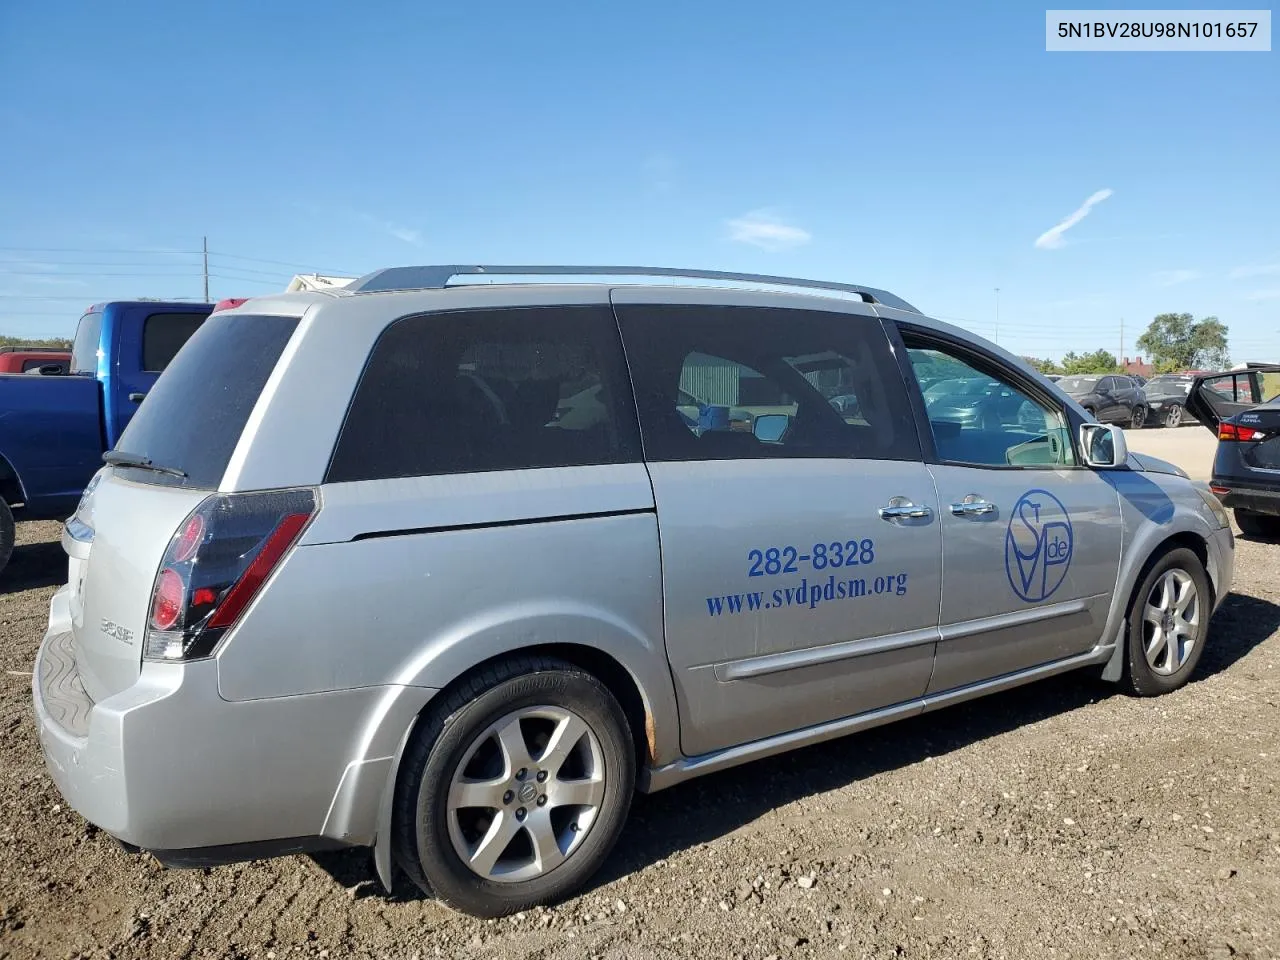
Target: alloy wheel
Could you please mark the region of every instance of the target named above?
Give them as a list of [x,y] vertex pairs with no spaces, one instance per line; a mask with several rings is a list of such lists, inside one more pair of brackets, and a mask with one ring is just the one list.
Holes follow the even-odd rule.
[[1146,601],[1143,612],[1143,648],[1147,662],[1155,674],[1166,676],[1174,674],[1186,663],[1198,641],[1202,611],[1199,593],[1191,575],[1182,569],[1174,568],[1168,570],[1156,580]]
[[448,831],[455,853],[474,873],[491,882],[515,883],[541,876],[567,860],[581,846],[601,809],[605,794],[605,758],[597,736],[580,716],[562,707],[543,705],[525,708],[502,717],[479,734],[467,748],[453,775],[447,801]]

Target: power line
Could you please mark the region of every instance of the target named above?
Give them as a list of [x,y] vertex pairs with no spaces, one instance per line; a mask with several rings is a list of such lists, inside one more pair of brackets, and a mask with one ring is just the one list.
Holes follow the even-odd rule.
[[312,264],[308,264],[251,257],[225,253],[210,250],[210,255],[249,262],[279,265],[308,272],[331,273],[342,275],[356,275],[360,271],[337,270],[333,271],[319,270]]

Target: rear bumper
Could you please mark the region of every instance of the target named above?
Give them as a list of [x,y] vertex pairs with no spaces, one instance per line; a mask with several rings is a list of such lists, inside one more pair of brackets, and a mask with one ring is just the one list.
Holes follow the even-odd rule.
[[1229,492],[1216,494],[1224,506],[1230,509],[1243,509],[1263,514],[1280,516],[1280,475],[1275,485],[1267,486],[1215,475],[1212,481],[1213,487],[1224,488]]
[[381,798],[388,784],[395,750],[407,727],[434,691],[419,688],[381,687],[232,703],[219,698],[215,660],[182,664],[146,663],[133,686],[95,703],[85,693],[75,666],[67,588],[62,588],[51,601],[50,626],[38,653],[33,676],[33,702],[39,737],[49,773],[69,805],[89,821],[125,843],[177,861],[199,859],[202,848],[220,848],[218,860],[241,848],[248,857],[278,841],[283,853],[299,846],[292,838],[325,838],[332,845],[368,845],[374,841]]

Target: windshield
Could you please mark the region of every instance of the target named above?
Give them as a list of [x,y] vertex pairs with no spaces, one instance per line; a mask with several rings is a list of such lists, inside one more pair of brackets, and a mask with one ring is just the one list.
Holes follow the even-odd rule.
[[1066,391],[1071,392],[1087,393],[1093,391],[1096,387],[1099,381],[1100,377],[1076,376],[1071,377],[1065,377],[1057,381],[1057,385]]
[[1190,390],[1191,378],[1170,377],[1157,377],[1145,384],[1147,392],[1186,393]]
[[123,433],[114,450],[142,458],[157,466],[182,473],[185,477],[153,472],[132,479],[214,490],[220,482],[252,410],[299,320],[293,317],[216,314],[202,324],[171,361]]

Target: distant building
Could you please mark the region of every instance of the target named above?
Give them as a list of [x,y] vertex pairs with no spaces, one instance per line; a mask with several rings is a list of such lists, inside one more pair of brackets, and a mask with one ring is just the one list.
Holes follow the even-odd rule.
[[1155,372],[1155,368],[1153,364],[1144,362],[1142,357],[1137,357],[1136,359],[1124,358],[1122,362],[1122,367],[1127,374],[1143,377],[1144,379],[1152,377]]
[[295,276],[286,288],[286,292],[313,291],[344,287],[356,278],[328,276],[316,274],[304,275]]

